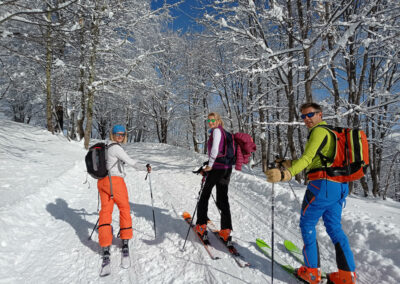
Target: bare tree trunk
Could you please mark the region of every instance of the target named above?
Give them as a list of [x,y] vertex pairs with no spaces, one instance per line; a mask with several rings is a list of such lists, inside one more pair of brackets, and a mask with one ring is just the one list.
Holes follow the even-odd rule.
[[159,142],[167,144],[168,126],[168,119],[167,117],[163,117],[167,115],[167,106],[165,103],[164,108],[164,115],[161,116],[160,121],[161,137],[161,141]]
[[64,110],[62,105],[58,105],[56,108],[55,112],[56,116],[56,131],[59,132],[63,133],[64,125],[63,123],[64,119]]
[[69,124],[67,129],[71,132],[67,135],[71,138],[70,139],[74,140],[76,136],[75,127],[75,111],[73,111],[72,110],[71,115],[68,121],[69,121]]
[[360,180],[360,182],[364,192],[364,197],[367,197],[369,195],[369,191],[368,184],[365,177],[362,177]]
[[[207,154],[207,149],[208,131],[208,126],[205,118],[204,121],[204,141],[203,154]],[[204,95],[203,100],[203,104],[204,116],[206,119],[209,112],[208,109],[208,105],[206,96]]]
[[[272,136],[270,132],[271,131],[267,131],[268,126],[265,126],[264,132],[267,139],[264,143],[266,143],[266,150],[263,151],[263,149],[262,149],[263,153],[265,151],[265,160],[263,160],[263,171],[265,172],[266,169],[268,169],[269,163],[269,159],[272,149],[271,151],[272,145]],[[264,121],[266,121],[266,119],[269,115],[268,110],[267,111],[266,109],[264,117],[265,115]],[[261,115],[260,116],[261,118]]]
[[[312,91],[312,79],[310,78],[311,70],[310,47],[303,48],[303,53],[305,70],[304,74],[305,88],[306,102],[313,102]],[[308,13],[306,12],[306,15],[304,15],[303,10],[303,5],[302,0],[297,0],[298,19],[301,32],[302,41],[305,43],[307,39],[310,28],[310,18]],[[311,11],[310,6],[310,0],[305,0],[307,7],[305,11]],[[306,46],[306,44],[303,45]]]
[[353,191],[354,187],[354,182],[350,182],[348,183],[349,189],[349,195],[351,195]]
[[86,114],[86,103],[85,80],[85,46],[85,30],[83,17],[82,16],[80,23],[81,23],[80,40],[80,73],[79,77],[80,81],[79,87],[79,91],[81,95],[80,108],[80,115],[78,115],[77,123],[77,132],[80,141],[83,138],[85,134],[83,125]]
[[[277,142],[277,152],[279,156],[279,158],[286,158],[282,156],[285,155],[283,150],[282,149],[282,136],[280,126],[277,124],[275,128],[276,128]],[[280,105],[280,92],[278,91],[276,96],[277,104],[278,108]],[[276,120],[279,121],[280,121],[280,111],[277,107],[276,114]]]
[[[297,159],[294,137],[294,128],[292,122],[294,122],[295,118],[296,109],[295,104],[294,85],[293,78],[293,65],[290,61],[288,64],[287,85],[285,86],[285,90],[288,101],[288,107],[289,115],[288,120],[289,124],[287,132],[288,146],[291,154],[292,160]],[[288,14],[289,18],[288,23],[289,30],[293,31],[293,25],[292,18],[293,20],[292,9],[292,1],[290,0],[287,3]],[[289,49],[294,48],[294,38],[291,32],[288,35],[288,45]],[[294,55],[291,53],[289,53],[289,57],[292,57]],[[296,176],[296,181],[298,178]]]
[[193,145],[195,152],[199,153],[199,144],[197,139],[197,135],[196,114],[197,109],[196,107],[198,104],[198,95],[196,92],[191,99],[189,97],[189,120],[192,127],[192,139]]
[[262,135],[261,136],[260,142],[261,146],[261,157],[262,169],[264,173],[268,168],[268,156],[269,152],[270,140],[269,133],[267,133],[267,127],[265,123],[267,122],[266,120],[268,116],[267,115],[265,107],[264,109],[265,103],[265,98],[261,99],[260,100],[259,114],[260,120],[260,131]]
[[[335,117],[334,122],[335,120],[335,126],[339,125],[338,113],[339,114],[340,99],[339,86],[336,74],[336,67],[333,59],[336,57],[333,57],[329,65],[330,71],[332,76],[331,77],[332,84],[333,88],[334,104]],[[335,46],[334,37],[332,31],[328,31],[327,39],[329,51],[333,50]],[[331,6],[331,3],[326,2],[325,5],[325,22],[327,22],[329,18],[330,20],[331,14],[330,10]]]
[[52,120],[52,101],[51,82],[52,60],[53,53],[52,46],[52,38],[51,40],[52,32],[51,22],[52,23],[51,13],[50,10],[47,14],[48,26],[47,25],[46,40],[46,111],[47,127],[48,131],[54,133],[54,128]]
[[91,136],[92,127],[93,113],[94,98],[95,92],[95,88],[93,84],[95,80],[96,64],[97,48],[99,40],[99,24],[96,15],[91,24],[91,34],[93,38],[90,52],[91,52],[90,56],[89,69],[89,87],[86,118],[86,125],[84,137],[84,145],[86,149],[88,149]]

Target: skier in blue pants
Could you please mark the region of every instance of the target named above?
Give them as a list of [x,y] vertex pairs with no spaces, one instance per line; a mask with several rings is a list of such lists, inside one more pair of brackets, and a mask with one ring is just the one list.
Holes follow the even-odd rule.
[[322,217],[328,234],[335,246],[338,271],[328,274],[329,283],[340,284],[338,283],[356,284],[355,264],[353,255],[347,237],[342,229],[341,222],[342,209],[349,191],[348,184],[332,179],[326,175],[326,165],[321,159],[320,154],[330,158],[334,157],[336,149],[336,142],[333,136],[325,127],[315,127],[321,125],[328,125],[322,118],[322,110],[321,106],[315,103],[306,103],[301,106],[301,117],[310,132],[303,155],[299,159],[291,161],[290,160],[280,161],[285,168],[284,170],[276,169],[270,169],[265,172],[268,181],[273,183],[281,181],[288,181],[295,175],[306,169],[309,182],[304,198],[301,210],[300,226],[304,243],[303,252],[305,265],[296,270],[298,277],[310,284],[318,284],[321,280],[319,253],[315,227],[319,219]]
[[345,199],[348,194],[348,184],[335,182],[327,180],[314,180],[308,184],[306,193],[303,201],[300,222],[300,226],[304,243],[303,253],[305,262],[308,267],[316,268],[320,266],[318,246],[316,239],[316,232],[315,227],[322,216],[327,232],[335,246],[337,257],[337,264],[339,269],[347,271],[355,271],[355,265],[354,260],[347,237],[343,231],[341,224],[342,209],[345,203]]

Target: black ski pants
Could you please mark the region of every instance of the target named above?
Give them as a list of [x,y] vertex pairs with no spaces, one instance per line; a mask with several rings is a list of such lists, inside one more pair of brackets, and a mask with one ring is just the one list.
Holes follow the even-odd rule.
[[232,229],[231,215],[228,197],[228,186],[230,181],[230,177],[232,172],[232,168],[227,169],[213,169],[209,172],[198,203],[198,215],[196,224],[202,225],[207,223],[208,219],[207,215],[208,209],[208,204],[210,196],[212,192],[213,187],[216,186],[216,203],[221,213],[221,229]]

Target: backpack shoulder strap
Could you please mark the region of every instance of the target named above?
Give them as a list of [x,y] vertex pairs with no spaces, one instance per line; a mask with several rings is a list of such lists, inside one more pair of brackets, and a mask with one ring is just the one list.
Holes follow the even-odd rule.
[[333,134],[332,131],[336,128],[330,125],[318,125],[314,127],[309,133],[307,137],[307,139],[309,139],[313,130],[319,127],[326,129],[331,133]]
[[[331,158],[327,157],[321,153],[322,150],[326,145],[329,137],[325,136],[316,153],[320,158],[322,163],[326,166],[328,162],[332,162],[334,160]],[[317,125],[316,127],[311,130],[308,136],[308,140],[309,139],[313,130],[318,127],[321,127],[328,130],[328,131],[333,137],[336,141],[336,136],[333,131],[334,129],[334,127],[330,125]],[[336,143],[335,146],[336,148]]]
[[[106,145],[106,150],[107,150],[113,146],[118,145],[122,148],[122,147],[119,143],[115,142],[113,143],[112,143],[108,145]],[[115,166],[118,164],[118,166],[120,162],[119,158],[110,168],[109,170],[110,170]],[[121,173],[121,170],[120,171]]]
[[118,145],[122,147],[119,143],[115,142],[112,143],[108,145],[106,145],[106,147],[107,149],[113,146]]

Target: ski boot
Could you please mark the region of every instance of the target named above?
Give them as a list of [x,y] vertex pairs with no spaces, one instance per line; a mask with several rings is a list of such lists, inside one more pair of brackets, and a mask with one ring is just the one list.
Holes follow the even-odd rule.
[[296,269],[296,276],[307,283],[314,284],[319,284],[321,280],[321,273],[320,268],[311,268],[304,266],[299,267],[301,268]]
[[340,284],[344,283],[349,284],[355,284],[356,282],[356,274],[357,273],[348,271],[340,270],[339,268],[338,272],[335,272],[327,274],[328,284]]
[[129,256],[129,240],[127,239],[123,239],[122,242],[122,252],[123,256]]
[[103,277],[108,275],[111,273],[110,256],[110,246],[106,247],[103,247],[103,252],[102,263],[101,267],[100,276]]
[[202,225],[197,224],[195,227],[195,230],[197,234],[198,234],[205,244],[209,244],[207,231],[207,226],[206,224]]
[[106,247],[103,247],[103,263],[106,263],[104,262],[109,263],[110,261],[110,246]]
[[205,225],[201,225],[197,224],[195,227],[195,230],[199,236],[203,237],[203,236],[205,233],[207,229],[207,225],[203,224]]
[[221,239],[225,242],[227,242],[230,236],[231,230],[232,229],[223,229],[219,231],[218,234]]

